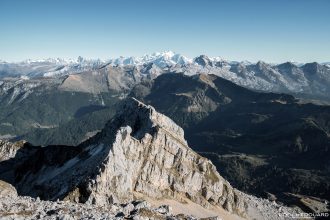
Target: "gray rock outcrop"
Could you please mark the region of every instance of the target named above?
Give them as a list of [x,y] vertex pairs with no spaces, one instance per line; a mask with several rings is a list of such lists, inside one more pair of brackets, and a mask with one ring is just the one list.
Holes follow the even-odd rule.
[[4,181],[0,180],[0,197],[5,197],[7,196],[12,197],[16,197],[17,195],[16,189],[10,184]]
[[8,160],[15,157],[17,151],[23,146],[25,142],[23,141],[18,142],[14,143],[8,142],[9,141],[0,140],[0,162],[3,161]]

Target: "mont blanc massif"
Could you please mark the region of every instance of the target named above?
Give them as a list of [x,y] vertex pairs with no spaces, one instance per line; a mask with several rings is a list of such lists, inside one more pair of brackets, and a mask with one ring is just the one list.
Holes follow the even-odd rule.
[[330,63],[301,63],[287,62],[278,64],[262,62],[232,61],[202,55],[193,59],[171,52],[165,52],[137,57],[122,57],[106,60],[93,60],[80,57],[76,60],[52,59],[13,62],[0,61],[0,219],[11,219],[194,219],[325,219],[329,217],[330,183]]

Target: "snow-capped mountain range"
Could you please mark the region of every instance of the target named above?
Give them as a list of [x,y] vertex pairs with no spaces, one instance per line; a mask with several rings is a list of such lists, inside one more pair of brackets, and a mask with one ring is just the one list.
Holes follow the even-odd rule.
[[[13,63],[0,61],[0,79],[11,77],[24,79],[23,80],[39,78],[57,78],[67,75],[83,73],[88,75],[88,72],[104,72],[104,68],[109,73],[108,67],[117,68],[119,72],[129,68],[135,69],[133,79],[147,77],[152,79],[163,73],[174,72],[181,72],[187,75],[202,74],[213,74],[231,81],[237,84],[251,89],[272,92],[281,92],[285,93],[298,94],[308,98],[315,98],[328,99],[330,96],[330,63],[313,63],[299,64],[292,62],[288,62],[280,64],[272,64],[261,61],[254,63],[247,61],[229,61],[219,57],[215,57],[211,58],[205,55],[202,55],[192,59],[177,53],[166,51],[168,52],[156,53],[139,57],[122,57],[105,60],[95,59],[86,59],[80,56],[76,60],[70,59],[59,59],[29,60]],[[126,74],[125,77],[130,77],[130,74]]]
[[[31,77],[48,77],[59,76],[89,70],[100,68],[106,65],[117,66],[125,66],[129,65],[140,66],[153,64],[159,68],[163,68],[196,64],[195,60],[171,51],[167,51],[163,52],[158,52],[151,54],[147,54],[140,57],[136,57],[132,56],[128,57],[119,56],[121,57],[104,60],[98,59],[87,59],[80,56],[76,59],[71,59],[53,58],[33,60],[30,59],[19,62],[7,62],[0,59],[0,77],[26,76]],[[224,61],[221,57],[215,57],[213,58],[208,58],[213,62],[217,62]]]

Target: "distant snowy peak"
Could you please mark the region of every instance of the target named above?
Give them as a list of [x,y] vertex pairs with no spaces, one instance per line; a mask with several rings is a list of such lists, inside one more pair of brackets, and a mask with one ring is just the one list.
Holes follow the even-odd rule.
[[194,62],[198,64],[199,65],[203,66],[212,65],[212,61],[211,60],[208,56],[204,55],[201,55],[199,56],[194,59]]
[[329,68],[330,68],[330,62],[323,62],[325,63],[321,63]]
[[213,67],[230,67],[230,65],[238,64],[241,62],[231,61],[225,60],[224,58],[220,57],[209,57],[205,55],[201,55],[193,59],[194,64],[201,65],[199,66],[206,67],[208,66]]
[[113,58],[104,60],[98,59],[88,59],[81,56],[75,59],[52,58],[42,59],[28,59],[23,61],[17,62],[7,62],[3,60],[0,60],[0,64],[5,64],[17,66],[53,66],[51,67],[60,66],[65,66],[69,69],[71,69],[70,66],[94,67],[98,67],[106,65],[118,66],[133,65],[139,66],[146,65],[153,64],[160,68],[170,67],[178,65],[182,66],[191,64],[196,65],[200,65],[204,66],[205,64],[213,66],[226,63],[228,64],[235,63],[240,63],[238,62],[231,62],[224,59],[220,57],[209,57],[205,55],[202,55],[193,59],[187,57],[175,52],[169,51],[163,52],[157,52],[150,54],[146,54],[142,56],[131,56],[127,57],[121,56],[117,58]]
[[165,67],[177,65],[177,64],[182,65],[188,64],[192,63],[192,59],[190,59],[180,54],[175,53],[171,51],[168,51],[160,53],[158,52],[150,55],[149,54],[139,57],[122,57],[111,59],[108,63],[111,65],[143,65],[152,63],[159,67],[163,68]]
[[5,63],[13,65],[58,65],[72,65],[76,64],[89,63],[89,64],[94,63],[103,63],[107,62],[99,59],[88,59],[81,56],[80,56],[75,59],[70,58],[70,59],[59,58],[55,58],[37,59],[27,59],[22,61],[14,62],[5,61],[0,59],[0,63]]
[[32,77],[50,77],[61,76],[85,71],[89,71],[98,69],[108,65],[115,66],[124,66],[128,65],[141,66],[145,67],[151,64],[156,75],[160,72],[157,68],[163,69],[178,65],[182,66],[193,63],[193,60],[182,55],[171,51],[167,51],[159,53],[159,52],[148,55],[144,55],[140,57],[122,57],[105,60],[95,59],[87,59],[81,56],[76,59],[68,59],[56,58],[40,59],[34,60],[30,59],[19,62],[7,62],[0,60],[0,77],[18,77],[23,76]]

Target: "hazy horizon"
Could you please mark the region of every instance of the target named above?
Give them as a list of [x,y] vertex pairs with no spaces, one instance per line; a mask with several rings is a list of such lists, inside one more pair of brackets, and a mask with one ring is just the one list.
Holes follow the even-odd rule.
[[311,62],[330,62],[330,14],[328,10],[330,6],[330,1],[322,0],[313,1],[303,0],[297,0],[287,1],[283,0],[270,2],[253,0],[215,1],[208,0],[202,1],[176,1],[172,0],[159,2],[148,0],[133,1],[127,0],[122,1],[116,0],[111,1],[99,0],[94,1],[82,0],[60,1],[22,0],[1,0],[0,5],[0,22],[2,29],[0,39],[0,59],[10,62],[15,62],[29,59],[62,58],[66,59],[79,57],[107,59],[122,56],[137,56],[171,50],[191,58],[203,54],[213,57],[219,56],[227,60],[240,61],[247,60],[253,62],[260,60],[267,62],[276,63],[291,61],[302,63]]

